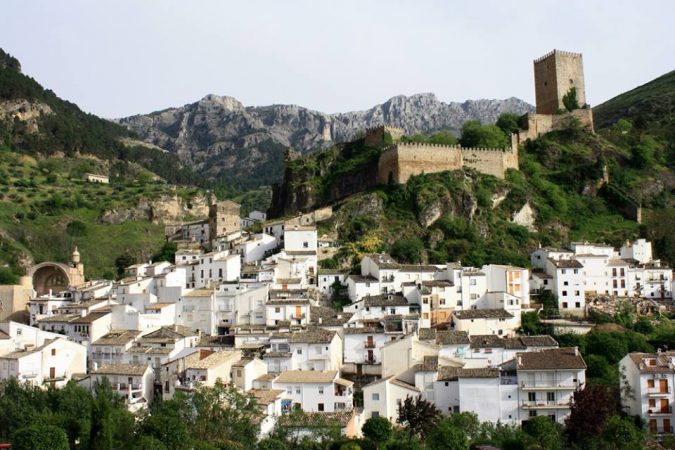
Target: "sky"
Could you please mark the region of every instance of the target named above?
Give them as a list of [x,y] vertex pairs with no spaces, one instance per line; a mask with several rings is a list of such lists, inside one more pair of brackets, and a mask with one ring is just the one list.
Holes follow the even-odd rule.
[[518,97],[534,104],[532,60],[554,49],[583,53],[587,101],[593,106],[675,69],[675,1],[669,0],[491,0],[454,1],[412,0],[253,0],[237,1],[215,0],[43,0],[2,0],[0,11],[0,47],[20,60],[23,72],[85,110],[111,119],[195,102],[209,93],[232,96],[246,105],[296,104],[329,113],[366,109],[397,95],[434,92],[441,101],[463,101],[469,99]]

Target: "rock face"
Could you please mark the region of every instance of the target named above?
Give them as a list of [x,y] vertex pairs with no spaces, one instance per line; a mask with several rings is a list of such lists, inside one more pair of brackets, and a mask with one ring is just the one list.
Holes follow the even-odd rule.
[[205,197],[198,195],[187,201],[175,195],[171,196],[164,196],[156,200],[150,201],[142,200],[136,207],[117,210],[109,210],[104,212],[99,218],[99,222],[109,224],[117,224],[131,220],[149,220],[155,223],[167,223],[180,222],[190,217],[199,218],[207,218],[209,209],[209,202]]
[[365,128],[385,123],[404,128],[407,134],[428,133],[443,129],[458,131],[464,122],[473,119],[488,123],[493,122],[503,112],[525,113],[534,110],[532,106],[516,98],[501,100],[472,100],[461,103],[447,103],[439,101],[434,94],[419,94],[408,97],[398,96],[368,110],[331,115],[294,105],[276,105],[260,107],[246,107],[234,98],[209,95],[197,102],[176,108],[120,119],[119,122],[134,132],[143,140],[176,153],[183,162],[210,176],[225,176],[243,186],[249,187],[281,181],[283,171],[283,153],[289,146],[303,154],[340,142],[348,141]]

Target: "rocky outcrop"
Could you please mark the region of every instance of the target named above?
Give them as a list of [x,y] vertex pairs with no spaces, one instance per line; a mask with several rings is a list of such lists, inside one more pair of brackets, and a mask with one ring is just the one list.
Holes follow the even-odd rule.
[[208,215],[209,206],[206,198],[200,195],[187,201],[175,195],[173,196],[164,196],[157,200],[142,200],[135,207],[129,208],[108,210],[103,213],[99,219],[99,222],[109,224],[117,224],[131,220],[149,220],[155,223],[169,223],[180,222],[187,219],[194,218],[206,218]]
[[47,104],[36,102],[32,102],[22,99],[16,99],[14,100],[8,100],[0,101],[0,122],[5,121],[9,121],[13,124],[14,132],[22,134],[37,134],[39,131],[38,120],[42,114],[51,114],[52,110]]
[[180,107],[120,119],[119,122],[134,132],[143,140],[176,153],[183,162],[210,176],[226,175],[233,181],[243,186],[251,186],[281,181],[283,171],[283,150],[290,147],[302,153],[306,153],[340,142],[348,141],[368,127],[386,123],[403,128],[408,134],[425,133],[446,129],[458,131],[465,121],[473,119],[493,123],[501,112],[523,113],[534,110],[532,106],[516,98],[501,100],[473,100],[460,103],[439,101],[434,94],[419,94],[411,96],[398,96],[367,110],[336,114],[328,114],[294,105],[276,105],[260,107],[246,107],[234,98],[208,95],[197,102]]
[[535,232],[536,213],[535,212],[528,202],[517,212],[513,215],[512,222],[518,225],[520,225],[526,228],[530,231]]

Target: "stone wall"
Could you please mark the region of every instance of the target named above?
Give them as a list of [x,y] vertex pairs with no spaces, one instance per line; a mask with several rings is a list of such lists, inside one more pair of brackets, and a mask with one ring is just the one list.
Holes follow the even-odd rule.
[[518,136],[519,141],[523,142],[527,139],[535,139],[549,132],[569,128],[571,120],[578,120],[581,126],[588,129],[593,132],[594,130],[592,109],[588,108],[574,110],[564,114],[547,114],[529,113],[521,118],[520,129]]
[[536,113],[541,114],[555,114],[558,110],[563,108],[562,97],[567,94],[570,88],[575,87],[577,92],[577,99],[581,107],[586,104],[585,91],[585,83],[583,69],[583,60],[581,54],[557,50],[553,51],[534,61],[535,88],[536,100]]
[[365,140],[366,144],[374,146],[381,145],[384,143],[384,136],[385,132],[390,134],[392,138],[393,143],[400,141],[401,137],[405,135],[405,131],[401,128],[391,126],[387,125],[378,126],[366,129],[366,133]]
[[475,148],[463,148],[459,146],[448,146],[432,144],[410,143],[401,143],[393,145],[384,150],[380,157],[378,167],[378,183],[385,184],[391,181],[398,184],[406,183],[411,176],[426,173],[433,173],[470,167],[482,173],[488,174],[503,179],[505,172],[508,168],[519,169],[518,158],[517,136],[513,135],[511,141],[511,148],[507,150],[501,149]]

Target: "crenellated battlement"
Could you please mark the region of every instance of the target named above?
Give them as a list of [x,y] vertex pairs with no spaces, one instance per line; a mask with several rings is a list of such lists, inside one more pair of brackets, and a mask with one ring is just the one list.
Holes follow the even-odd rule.
[[508,168],[518,169],[518,135],[511,135],[511,148],[462,147],[461,145],[445,145],[432,143],[402,142],[396,143],[384,148],[381,152],[378,164],[378,182],[383,183],[405,183],[411,176],[423,173],[433,173],[451,170],[456,170],[466,167],[503,179]]
[[548,53],[534,60],[535,65],[536,64],[545,60],[550,57],[554,55],[558,55],[563,56],[577,58],[582,58],[582,54],[573,52],[565,51],[554,49]]

